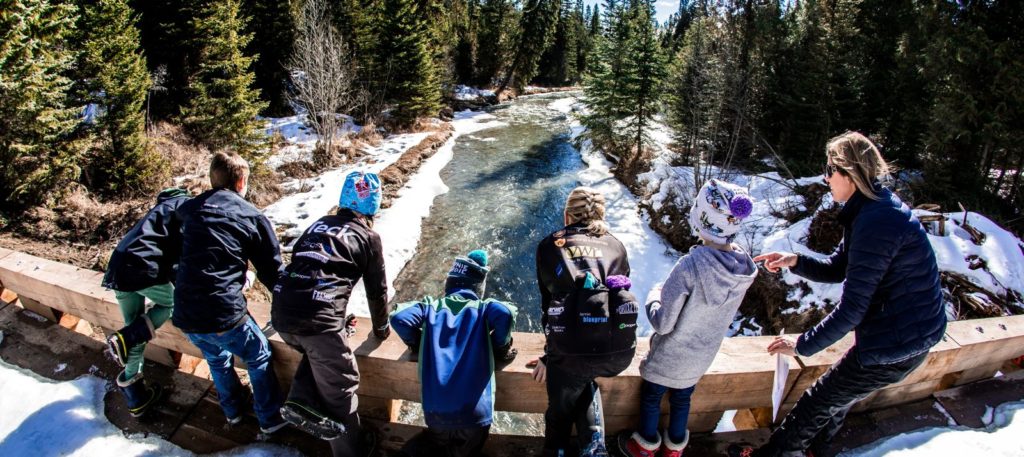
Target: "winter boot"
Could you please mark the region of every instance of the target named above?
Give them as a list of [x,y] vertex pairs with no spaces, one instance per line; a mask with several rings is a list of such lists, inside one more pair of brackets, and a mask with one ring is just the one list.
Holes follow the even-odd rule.
[[132,417],[139,418],[149,411],[160,399],[162,395],[162,387],[156,384],[147,385],[141,372],[130,379],[125,380],[123,371],[117,376],[117,384],[122,393],[125,397],[128,408]]
[[681,457],[684,450],[688,443],[688,440],[690,435],[688,429],[682,441],[677,443],[672,441],[669,436],[666,429],[663,436],[662,445],[658,457]]
[[344,425],[327,417],[304,405],[291,401],[286,401],[280,410],[282,417],[288,422],[300,429],[318,438],[325,440],[331,440],[336,439],[346,433],[346,429]]
[[753,457],[756,449],[748,445],[730,444],[727,450],[727,455],[730,457]]
[[140,344],[147,342],[153,338],[155,331],[154,327],[148,316],[142,315],[132,321],[132,322],[110,336],[107,340],[108,348],[108,352],[111,356],[120,366],[124,367],[127,361],[129,351],[134,347]]
[[637,432],[633,432],[632,434],[620,433],[617,438],[619,453],[624,456],[629,457],[654,457],[663,443],[660,434],[657,440],[653,442],[646,440]]

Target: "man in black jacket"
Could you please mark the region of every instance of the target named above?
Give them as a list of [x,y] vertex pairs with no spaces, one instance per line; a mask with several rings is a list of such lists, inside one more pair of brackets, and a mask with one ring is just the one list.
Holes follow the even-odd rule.
[[390,333],[387,305],[387,284],[381,238],[372,229],[372,218],[379,209],[381,198],[380,181],[376,174],[357,172],[349,173],[343,185],[337,214],[322,217],[312,224],[295,243],[291,262],[282,273],[273,291],[272,322],[284,341],[302,354],[287,401],[281,411],[285,419],[311,434],[329,441],[334,456],[364,455],[371,451],[372,444],[359,443],[361,425],[357,410],[358,401],[355,392],[359,383],[359,374],[353,350],[349,347],[346,316],[348,300],[355,285],[362,278],[368,302],[375,338],[386,339]]
[[[176,209],[190,197],[185,189],[171,188],[163,191],[158,195],[156,204],[122,239],[112,253],[102,282],[103,286],[113,290],[127,325],[108,338],[109,353],[125,369],[117,376],[117,384],[126,399],[130,414],[135,417],[143,415],[159,399],[162,388],[158,385],[147,386],[142,375],[144,345],[154,337],[154,332],[171,317],[174,289],[172,283],[175,267],[178,261],[181,246],[180,223],[175,214]],[[145,304],[147,298],[153,303],[147,312]]]
[[182,222],[182,252],[176,283],[174,325],[183,331],[201,351],[209,364],[221,406],[230,425],[240,423],[246,395],[233,366],[232,355],[237,356],[246,363],[253,390],[254,408],[263,433],[274,433],[286,424],[278,412],[281,401],[280,389],[272,367],[269,343],[258,326],[249,315],[243,291],[249,261],[255,266],[259,280],[269,289],[274,288],[281,265],[278,242],[271,224],[259,210],[245,200],[249,170],[247,162],[237,154],[218,152],[212,159],[209,176],[213,189],[203,193],[178,207],[177,214]]

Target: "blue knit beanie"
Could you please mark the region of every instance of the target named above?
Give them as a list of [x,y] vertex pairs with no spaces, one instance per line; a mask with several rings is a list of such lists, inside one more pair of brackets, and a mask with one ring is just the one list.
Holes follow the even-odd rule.
[[445,284],[445,293],[446,295],[463,290],[471,290],[476,294],[478,298],[483,299],[486,277],[489,271],[488,265],[489,261],[488,256],[486,252],[478,249],[470,252],[466,257],[460,257],[456,258],[450,271],[447,276]]
[[347,208],[367,216],[372,216],[376,214],[380,207],[382,197],[380,180],[376,173],[365,173],[358,171],[353,171],[346,176],[339,200],[338,206],[342,208]]

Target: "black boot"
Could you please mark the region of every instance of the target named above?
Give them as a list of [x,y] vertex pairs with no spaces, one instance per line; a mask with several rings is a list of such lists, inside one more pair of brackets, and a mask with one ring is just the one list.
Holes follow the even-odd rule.
[[138,345],[150,341],[154,336],[154,328],[148,316],[142,315],[137,318],[123,328],[111,335],[107,340],[108,348],[108,352],[115,361],[123,367],[127,361],[129,351],[134,347]]
[[122,371],[117,378],[117,384],[122,393],[125,397],[128,408],[131,415],[136,418],[142,416],[147,412],[159,401],[162,394],[162,388],[157,384],[147,385],[141,373],[136,374],[132,379],[124,380],[124,372]]
[[339,438],[346,433],[346,429],[344,425],[323,415],[308,407],[292,401],[286,401],[280,410],[282,417],[288,422],[300,429],[318,438],[325,440],[331,440]]

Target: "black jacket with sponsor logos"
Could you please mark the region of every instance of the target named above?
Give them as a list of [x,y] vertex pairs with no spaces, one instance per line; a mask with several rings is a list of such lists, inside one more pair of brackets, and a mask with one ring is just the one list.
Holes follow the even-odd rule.
[[[540,242],[537,249],[536,260],[537,277],[541,295],[542,319],[542,327],[547,327],[548,312],[553,303],[561,302],[577,287],[575,275],[582,275],[589,272],[603,283],[610,276],[616,275],[629,276],[630,270],[626,249],[620,241],[609,233],[601,236],[590,236],[585,224],[580,223],[568,226],[553,233]],[[632,358],[632,353],[627,353],[615,360],[599,357],[594,360],[579,356],[565,357],[547,354],[546,363],[555,363],[573,371],[584,375],[605,376],[613,375],[626,367]]]
[[374,328],[388,326],[387,287],[382,246],[379,235],[367,226],[363,220],[347,209],[342,209],[339,214],[322,217],[310,226],[295,243],[291,262],[282,272],[274,289],[271,315],[274,328],[282,332],[300,335],[307,335],[338,331],[344,327],[348,301],[354,286],[362,277]]
[[182,248],[175,284],[173,324],[186,333],[218,333],[234,328],[249,314],[243,291],[249,261],[255,267],[258,279],[269,289],[274,287],[281,265],[279,245],[272,225],[262,212],[234,191],[224,188],[215,188],[181,204],[175,214],[181,220]]

